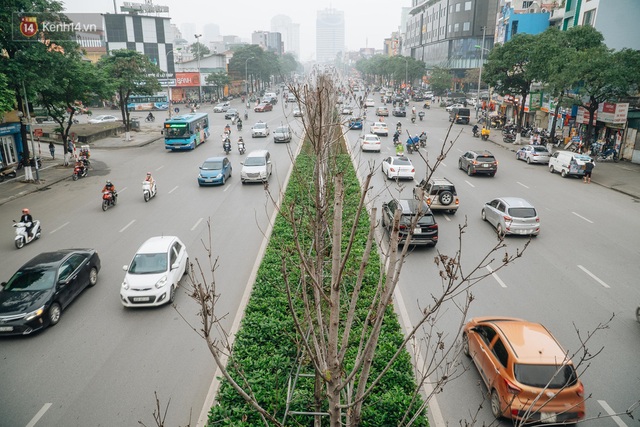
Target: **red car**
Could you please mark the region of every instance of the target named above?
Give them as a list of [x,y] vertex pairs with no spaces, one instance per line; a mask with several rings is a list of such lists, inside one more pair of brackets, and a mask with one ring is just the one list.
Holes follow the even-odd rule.
[[274,106],[270,103],[262,103],[260,104],[254,108],[254,112],[261,112],[272,111],[273,107]]

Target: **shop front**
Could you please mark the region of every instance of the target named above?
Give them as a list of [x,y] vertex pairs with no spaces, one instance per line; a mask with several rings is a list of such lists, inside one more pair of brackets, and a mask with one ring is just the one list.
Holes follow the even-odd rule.
[[22,148],[21,127],[20,123],[5,123],[0,125],[0,163],[2,167],[9,165],[15,164],[20,160],[22,152]]

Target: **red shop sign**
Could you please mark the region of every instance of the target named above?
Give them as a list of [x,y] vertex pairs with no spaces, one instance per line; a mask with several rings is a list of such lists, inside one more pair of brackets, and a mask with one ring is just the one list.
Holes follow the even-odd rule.
[[199,73],[195,72],[182,72],[184,73],[176,72],[176,87],[192,87],[200,85],[199,77]]

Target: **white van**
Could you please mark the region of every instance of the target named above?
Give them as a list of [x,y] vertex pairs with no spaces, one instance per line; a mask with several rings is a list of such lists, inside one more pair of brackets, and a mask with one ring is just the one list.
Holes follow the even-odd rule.
[[586,162],[592,162],[592,158],[586,155],[567,151],[557,151],[550,157],[549,164],[549,170],[551,173],[560,172],[561,176],[566,177],[570,175],[577,176],[583,176],[584,174]]
[[247,182],[267,182],[272,173],[272,164],[269,151],[267,150],[256,150],[249,153],[242,164],[241,177],[241,181],[243,184]]

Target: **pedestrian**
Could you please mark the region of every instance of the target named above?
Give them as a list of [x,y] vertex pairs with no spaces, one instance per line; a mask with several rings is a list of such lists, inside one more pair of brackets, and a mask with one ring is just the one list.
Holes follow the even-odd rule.
[[590,161],[586,163],[585,167],[584,178],[583,176],[584,183],[590,183],[591,181],[592,171],[595,166],[596,165],[592,162],[594,161]]
[[52,159],[55,159],[55,146],[52,141],[51,143],[50,141],[49,145],[49,149]]

